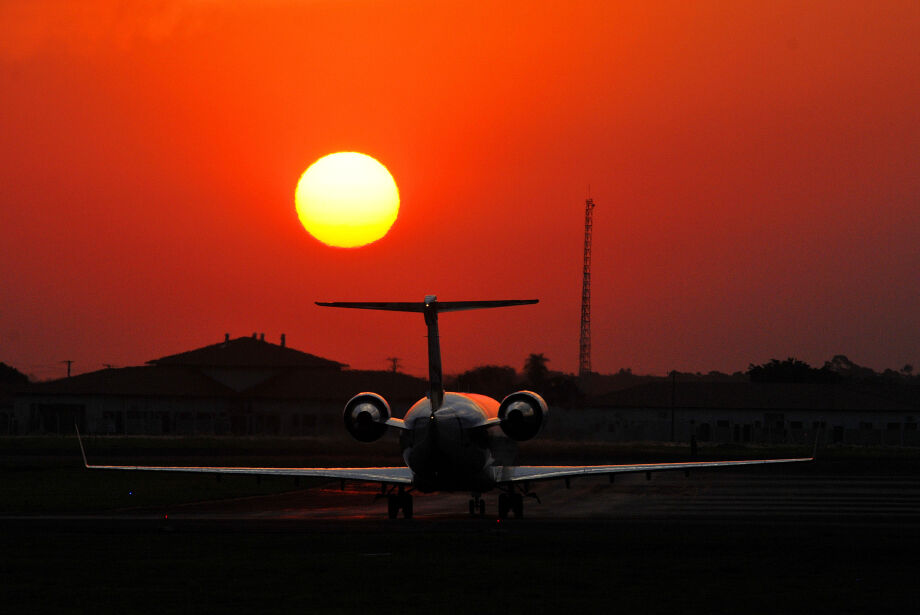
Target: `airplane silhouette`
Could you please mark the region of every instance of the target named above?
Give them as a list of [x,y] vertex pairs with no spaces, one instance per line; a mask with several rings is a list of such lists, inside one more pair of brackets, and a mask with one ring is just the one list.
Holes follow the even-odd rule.
[[311,468],[133,466],[89,465],[81,439],[80,444],[85,468],[92,469],[275,475],[325,478],[379,483],[388,501],[388,516],[395,519],[401,511],[406,519],[413,516],[413,492],[470,492],[469,513],[485,515],[485,503],[481,494],[499,489],[498,516],[505,519],[510,513],[519,518],[523,516],[524,497],[537,497],[529,488],[532,483],[544,480],[629,473],[813,461],[814,457],[799,458],[580,466],[517,466],[510,457],[508,441],[526,441],[536,436],[544,425],[549,412],[546,402],[536,393],[524,390],[511,393],[500,402],[484,395],[444,391],[438,328],[438,313],[534,304],[539,300],[512,300],[440,302],[430,294],[421,302],[316,302],[319,306],[423,313],[428,334],[429,391],[427,395],[411,406],[403,419],[393,418],[388,402],[380,395],[370,392],[358,393],[347,402],[344,409],[344,427],[357,441],[368,442],[378,440],[389,430],[397,430],[405,467]]

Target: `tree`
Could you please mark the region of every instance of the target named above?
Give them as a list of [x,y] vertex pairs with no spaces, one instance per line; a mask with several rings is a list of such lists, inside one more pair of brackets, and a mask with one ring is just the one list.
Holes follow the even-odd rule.
[[842,379],[851,380],[875,380],[879,375],[874,370],[856,364],[844,355],[838,354],[824,364],[824,369],[828,371],[832,372]]
[[524,373],[526,381],[535,391],[539,392],[546,384],[548,377],[549,371],[546,365],[549,361],[542,352],[538,354],[530,354],[525,362],[524,369]]
[[476,367],[457,376],[450,385],[453,390],[464,392],[479,393],[500,399],[512,392],[516,388],[517,374],[515,369],[509,366],[484,365]]
[[782,382],[793,383],[816,382],[832,382],[838,378],[838,374],[826,367],[819,369],[812,368],[809,364],[791,357],[782,362],[774,358],[768,363],[760,365],[750,364],[747,374],[752,382]]

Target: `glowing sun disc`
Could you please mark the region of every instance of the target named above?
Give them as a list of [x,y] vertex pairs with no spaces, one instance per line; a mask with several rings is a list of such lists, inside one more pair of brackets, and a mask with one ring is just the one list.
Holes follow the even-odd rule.
[[397,218],[399,206],[399,194],[394,179],[386,168],[372,157],[356,152],[338,152],[320,158],[303,173],[296,187],[295,202],[299,219],[306,230],[318,240],[330,246],[343,247],[359,247],[375,241],[385,236]]

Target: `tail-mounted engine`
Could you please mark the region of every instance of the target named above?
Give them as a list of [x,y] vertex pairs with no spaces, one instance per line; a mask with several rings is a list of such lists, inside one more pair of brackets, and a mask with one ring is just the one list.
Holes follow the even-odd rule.
[[501,421],[500,426],[504,433],[510,438],[516,441],[526,441],[537,435],[543,425],[548,414],[548,406],[541,396],[529,391],[520,391],[509,395],[499,405],[498,417]]
[[344,411],[344,421],[346,430],[356,439],[363,442],[372,442],[377,440],[386,432],[386,422],[391,416],[389,406],[385,399],[378,394],[365,392],[355,396],[347,402]]

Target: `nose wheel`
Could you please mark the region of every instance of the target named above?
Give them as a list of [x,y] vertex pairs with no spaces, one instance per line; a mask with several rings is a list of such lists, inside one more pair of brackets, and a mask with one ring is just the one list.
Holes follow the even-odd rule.
[[405,519],[411,519],[413,515],[413,499],[411,494],[404,492],[401,487],[399,493],[394,494],[392,493],[387,496],[388,506],[388,515],[390,519],[396,519],[401,510]]
[[480,517],[485,515],[485,501],[479,495],[474,495],[469,501],[469,512],[470,516],[480,516]]

